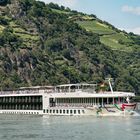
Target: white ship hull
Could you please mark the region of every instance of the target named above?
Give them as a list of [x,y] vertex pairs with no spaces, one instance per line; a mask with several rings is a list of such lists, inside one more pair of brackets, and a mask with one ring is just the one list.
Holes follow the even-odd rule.
[[34,110],[0,110],[0,114],[11,114],[15,115],[13,114],[18,115],[43,115],[43,111],[41,110],[42,111]]
[[[111,89],[111,92],[103,92],[97,93],[94,88],[95,85],[91,84],[69,84],[67,85],[61,85],[54,87],[51,86],[47,87],[31,87],[27,88],[25,87],[20,89],[16,91],[4,91],[0,92],[0,114],[6,114],[39,115],[48,115],[53,116],[51,115],[60,116],[84,116],[88,115],[99,116],[110,116],[129,115],[133,115],[133,112],[137,109],[135,103],[129,103],[129,97],[135,97],[134,93],[122,92],[113,92]],[[126,99],[127,97],[128,103],[125,103]]]
[[64,107],[60,108],[55,107],[57,108],[50,108],[45,110],[47,111],[39,110],[0,110],[0,114],[4,114],[21,115],[40,115],[57,116],[88,116],[86,115],[95,116],[119,116],[130,115],[134,115],[134,114],[136,110],[132,109],[129,108],[129,110],[127,109],[128,110],[123,110],[123,111],[118,109],[115,107],[109,107],[108,109],[106,108],[89,107],[85,108],[83,107],[79,108],[75,107],[67,108]]
[[70,108],[61,107],[63,108],[50,108],[45,110],[43,114],[45,115],[56,116],[85,116],[89,115],[96,116],[119,116],[130,115],[134,115],[134,114],[136,110],[137,109],[132,109],[134,108],[127,110],[122,110],[120,107],[120,109],[113,105],[111,108],[111,106],[107,108],[105,107],[100,108],[96,107],[78,108],[74,107]]

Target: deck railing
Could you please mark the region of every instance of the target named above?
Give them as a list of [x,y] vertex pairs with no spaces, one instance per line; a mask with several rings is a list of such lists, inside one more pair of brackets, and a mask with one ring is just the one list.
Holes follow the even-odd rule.
[[39,90],[23,90],[19,91],[0,91],[0,95],[4,95],[15,94],[35,94],[39,93]]

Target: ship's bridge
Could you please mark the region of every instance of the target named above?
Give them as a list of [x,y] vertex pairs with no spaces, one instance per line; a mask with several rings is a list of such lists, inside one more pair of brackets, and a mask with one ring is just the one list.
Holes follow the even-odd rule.
[[84,92],[93,93],[97,92],[95,91],[97,84],[89,84],[85,83],[82,83],[78,84],[69,84],[59,85],[55,86],[55,93],[66,93],[79,92]]

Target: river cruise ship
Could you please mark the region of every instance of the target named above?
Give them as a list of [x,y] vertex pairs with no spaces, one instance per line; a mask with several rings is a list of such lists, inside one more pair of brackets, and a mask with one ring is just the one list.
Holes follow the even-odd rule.
[[108,115],[133,115],[133,114],[136,109],[136,103],[132,102],[131,99],[136,95],[133,93],[129,92],[125,92],[113,91],[111,84],[109,79],[109,84],[111,91],[104,91],[96,92],[96,84],[88,84],[84,83],[80,84],[69,84],[54,86],[46,86],[24,87],[17,89],[19,90],[11,91],[0,91],[0,113],[3,114],[19,114],[40,115],[65,115],[69,116],[80,115],[99,115],[103,116]]

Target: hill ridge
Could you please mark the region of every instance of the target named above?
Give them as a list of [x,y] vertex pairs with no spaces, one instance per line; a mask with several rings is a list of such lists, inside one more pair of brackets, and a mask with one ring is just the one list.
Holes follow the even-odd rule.
[[[17,88],[21,86],[48,85],[52,84],[52,85],[68,83],[75,83],[95,81],[96,82],[102,82],[105,77],[114,77],[114,88],[117,90],[122,90],[135,91],[136,93],[140,93],[140,67],[139,63],[140,57],[139,36],[132,34],[133,33],[128,34],[117,29],[113,26],[106,22],[103,22],[94,15],[89,15],[78,12],[52,3],[46,4],[43,2],[32,0],[13,0],[11,3],[0,6],[4,10],[0,14],[0,84],[1,90],[6,89]],[[120,46],[112,46],[111,41],[116,41],[118,38]],[[115,34],[105,35],[109,32],[114,32]],[[104,31],[104,34],[99,34]],[[121,40],[119,40],[122,33]],[[125,40],[124,37],[128,37]],[[133,53],[137,52],[137,54]]]

